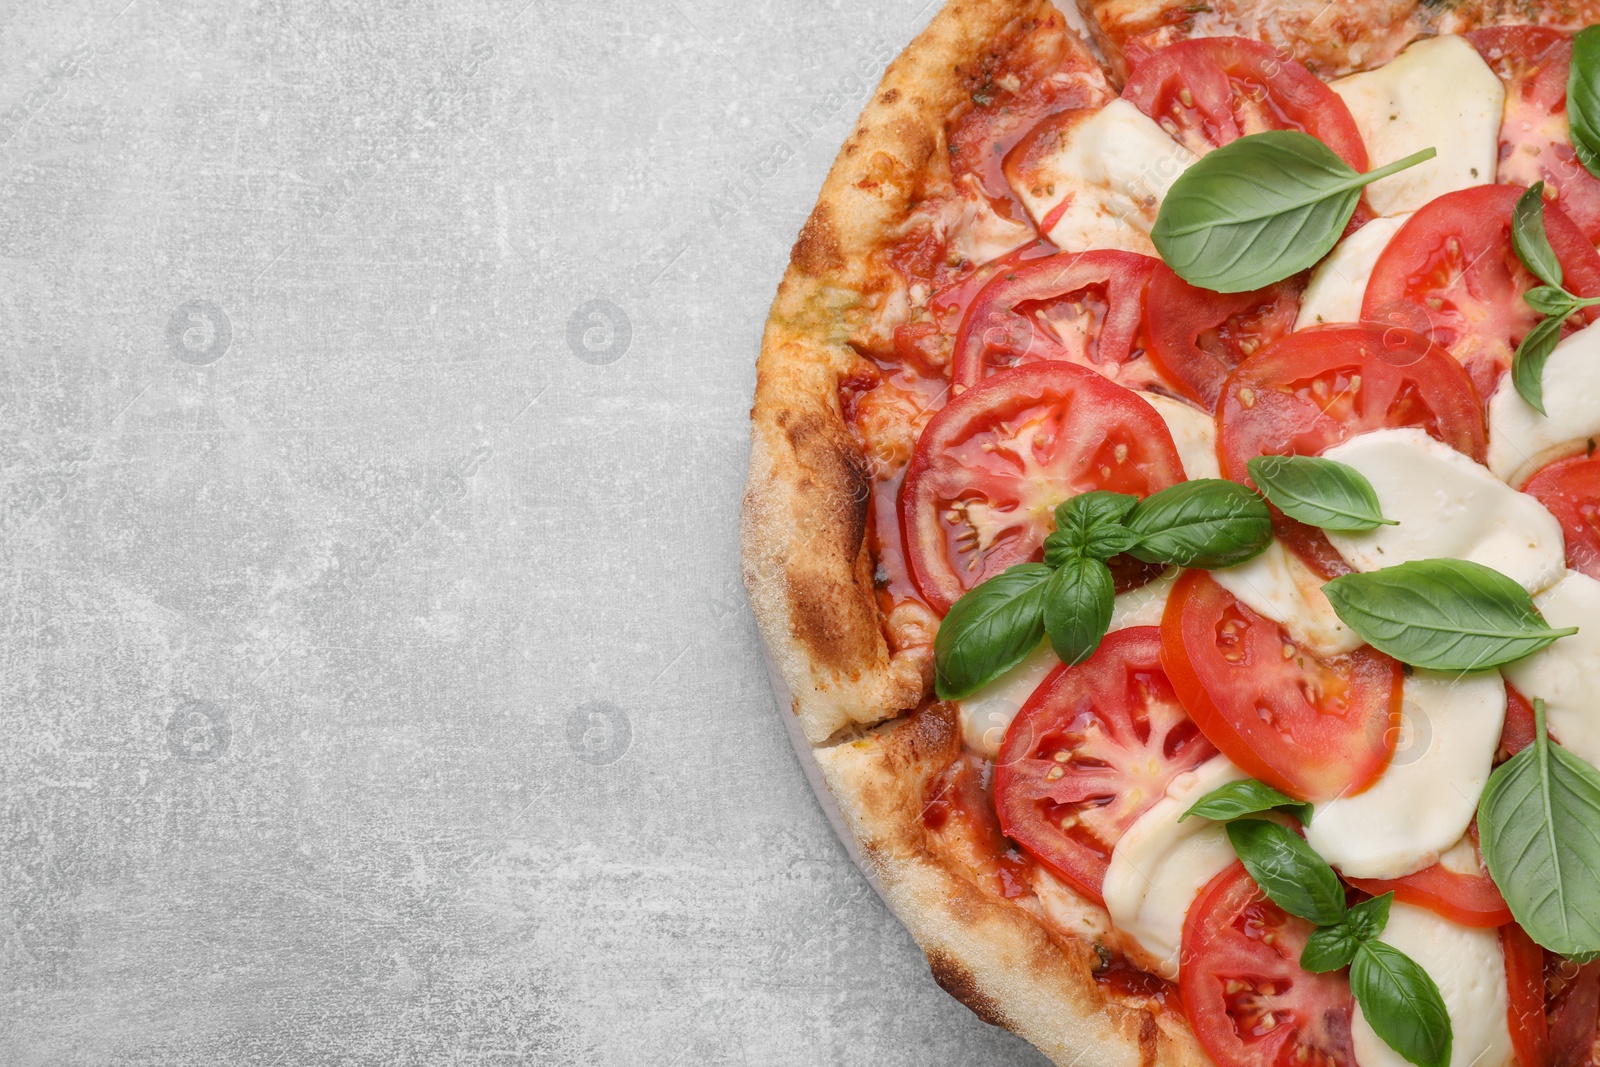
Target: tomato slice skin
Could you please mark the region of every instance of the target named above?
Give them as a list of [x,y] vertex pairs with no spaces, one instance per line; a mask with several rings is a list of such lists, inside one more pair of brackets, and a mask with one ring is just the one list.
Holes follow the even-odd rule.
[[[1077,253],[1059,253],[998,272],[975,298],[962,319],[953,357],[953,382],[968,388],[979,383],[991,367],[1015,366],[1042,359],[1069,359],[1077,355],[1081,363],[1119,366],[1137,357],[1147,282],[1160,261],[1137,253],[1115,250],[1096,250]],[[1087,327],[1077,345],[1060,338],[1040,320],[1040,305],[1065,310]]]
[[[1520,298],[1541,283],[1519,260],[1511,241],[1512,211],[1524,188],[1510,185],[1484,185],[1447,193],[1424,205],[1396,233],[1374,265],[1363,300],[1362,317],[1365,321],[1398,325],[1427,334],[1467,368],[1482,398],[1491,397],[1519,342],[1542,318]],[[1547,203],[1544,214],[1545,229],[1563,272],[1563,285],[1571,292],[1584,297],[1600,294],[1600,253],[1559,207]],[[1564,328],[1564,335],[1580,327],[1585,320],[1575,315]],[[1594,308],[1583,314],[1592,322]]]
[[1001,829],[1038,862],[1098,903],[1113,846],[1131,824],[1162,797],[1171,780],[1217,754],[1184,711],[1161,666],[1161,638],[1157,627],[1133,627],[1110,633],[1092,656],[1077,666],[1060,666],[1042,682],[1012,721],[996,762],[995,794]]
[[1266,453],[1314,455],[1351,437],[1377,428],[1416,426],[1481,463],[1486,456],[1487,430],[1479,395],[1463,368],[1443,349],[1411,331],[1366,323],[1353,325],[1335,324],[1295,332],[1244,361],[1226,381],[1218,407],[1219,455],[1225,476],[1250,485],[1247,462]]
[[1557,978],[1564,987],[1555,998],[1546,997],[1552,1067],[1583,1067],[1593,1062],[1592,1053],[1600,1020],[1600,960],[1578,966],[1549,954],[1546,961],[1557,963]]
[[1164,667],[1180,699],[1208,740],[1250,775],[1296,798],[1313,800],[1362,792],[1388,767],[1399,732],[1403,674],[1399,663],[1369,647],[1326,660],[1298,646],[1281,626],[1251,611],[1202,571],[1189,571],[1173,587],[1161,625]]
[[1600,456],[1592,454],[1567,458],[1548,465],[1532,476],[1523,486],[1523,491],[1535,497],[1555,516],[1561,526],[1565,539],[1568,567],[1600,580]]
[[1517,923],[1508,922],[1499,929],[1506,970],[1508,999],[1508,1025],[1514,1051],[1519,1067],[1549,1067],[1551,1051],[1548,1021],[1545,1012],[1544,951]]
[[1214,412],[1227,376],[1249,355],[1293,331],[1299,305],[1300,281],[1292,280],[1247,293],[1220,294],[1192,286],[1163,264],[1156,268],[1150,280],[1147,299],[1150,339],[1149,358],[1181,395]]
[[1269,900],[1237,861],[1208,884],[1190,908],[1184,924],[1179,985],[1181,1000],[1199,1043],[1217,1067],[1291,1067],[1314,1064],[1324,1067],[1356,1067],[1350,1031],[1354,1003],[1344,971],[1316,975],[1299,968],[1299,958],[1314,927],[1306,921],[1286,914]]
[[1360,173],[1368,169],[1368,155],[1357,126],[1341,98],[1297,60],[1282,56],[1268,45],[1244,37],[1204,37],[1172,43],[1141,59],[1130,73],[1122,95],[1197,154],[1224,145],[1245,135],[1272,129],[1298,130],[1318,138]]
[[1497,182],[1528,186],[1539,180],[1546,181],[1546,199],[1559,205],[1591,242],[1600,240],[1600,180],[1591,175],[1575,157],[1566,120],[1566,91],[1572,53],[1571,35],[1558,29],[1530,26],[1496,26],[1472,31],[1464,35],[1505,84],[1506,95],[1496,178]]
[[1147,402],[1092,371],[1066,361],[1041,361],[1001,371],[955,397],[929,421],[914,450],[901,491],[901,522],[914,582],[928,604],[942,614],[967,590],[1014,564],[1040,559],[1042,542],[1053,528],[1055,504],[1090,489],[1107,489],[1143,497],[1185,479],[1182,464],[1165,422]]
[[[1498,928],[1512,921],[1511,912],[1498,888],[1483,867],[1480,855],[1478,875],[1457,873],[1438,863],[1398,879],[1368,879],[1344,878],[1349,884],[1373,896],[1393,891],[1397,900],[1426,908],[1460,925],[1477,928]],[[1471,831],[1476,850],[1476,824]]]

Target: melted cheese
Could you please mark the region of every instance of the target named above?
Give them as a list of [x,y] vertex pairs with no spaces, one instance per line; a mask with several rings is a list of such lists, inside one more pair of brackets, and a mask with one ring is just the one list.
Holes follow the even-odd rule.
[[1247,776],[1223,756],[1217,756],[1194,770],[1172,779],[1165,796],[1135,821],[1116,844],[1104,879],[1103,892],[1107,910],[1129,956],[1168,980],[1177,978],[1183,925],[1188,908],[1207,883],[1236,860],[1222,824],[1196,817],[1178,822],[1185,811],[1207,793],[1224,784]]
[[1578,626],[1579,633],[1559,639],[1546,648],[1504,667],[1505,676],[1527,699],[1542,698],[1546,705],[1549,734],[1587,762],[1600,768],[1600,710],[1595,697],[1600,694],[1600,581],[1573,571],[1560,582],[1534,598],[1535,605],[1551,627]]
[[1331,88],[1345,101],[1366,145],[1371,167],[1382,166],[1429,147],[1436,148],[1437,157],[1367,186],[1368,201],[1380,215],[1391,216],[1414,210],[1445,193],[1495,181],[1504,98],[1503,84],[1470,44],[1455,35],[1418,40],[1387,65],[1333,82]]
[[1404,682],[1401,726],[1392,763],[1367,791],[1318,803],[1305,835],[1308,842],[1325,859],[1348,877],[1395,879],[1432,865],[1465,834],[1489,775],[1504,719],[1507,695],[1499,673],[1493,671],[1468,674],[1444,674],[1416,669]]
[[1253,611],[1285,627],[1298,643],[1324,656],[1338,655],[1362,647],[1364,641],[1340,620],[1322,591],[1323,580],[1278,541],[1274,539],[1263,553],[1242,565],[1211,571],[1211,577]]
[[1370,571],[1409,561],[1432,558],[1451,558],[1473,561],[1503,573],[1534,593],[1548,586],[1565,574],[1564,539],[1558,522],[1536,499],[1509,488],[1486,468],[1415,427],[1369,431],[1325,451],[1324,456],[1353,466],[1373,484],[1384,516],[1399,523],[1360,533],[1327,532],[1330,543],[1357,571]]
[[1216,423],[1212,416],[1182,401],[1153,393],[1141,392],[1137,394],[1148,402],[1164,420],[1171,434],[1188,479],[1215,479],[1221,477],[1216,448]]
[[1590,440],[1600,437],[1600,323],[1578,331],[1559,342],[1548,359],[1543,372],[1543,399],[1547,414],[1541,415],[1517,394],[1511,374],[1504,375],[1488,406],[1489,430],[1488,465],[1495,474],[1517,486],[1549,461],[1588,450]]
[[1339,243],[1315,269],[1301,299],[1295,330],[1330,323],[1360,322],[1362,303],[1368,281],[1378,258],[1396,232],[1410,216],[1409,213],[1389,218],[1379,218],[1368,223]]

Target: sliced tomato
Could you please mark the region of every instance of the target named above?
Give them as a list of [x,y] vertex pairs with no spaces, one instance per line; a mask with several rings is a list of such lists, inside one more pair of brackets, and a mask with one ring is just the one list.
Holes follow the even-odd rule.
[[[1600,1021],[1600,960],[1579,966],[1553,954],[1547,954],[1546,986],[1547,994],[1546,1004],[1552,1067],[1582,1067],[1593,1062],[1592,1056]],[[1553,964],[1555,972],[1553,979],[1550,970]]]
[[1300,956],[1314,927],[1305,920],[1286,914],[1269,900],[1237,861],[1207,884],[1187,913],[1183,929],[1179,989],[1185,1012],[1204,1051],[1218,1067],[1356,1067],[1350,1033],[1354,1001],[1344,972],[1313,974],[1299,967]]
[[1253,612],[1203,571],[1190,571],[1180,578],[1170,594],[1162,623],[1163,664],[1184,706],[1210,741],[1248,774],[1298,798],[1315,800],[1361,792],[1386,769],[1399,733],[1402,669],[1396,661],[1367,646],[1341,657],[1322,658],[1300,645],[1282,626]]
[[1560,460],[1545,467],[1531,477],[1522,489],[1537,499],[1559,520],[1564,535],[1568,566],[1600,580],[1600,456],[1592,454]]
[[1000,371],[955,397],[930,420],[914,450],[901,493],[901,523],[916,585],[929,605],[942,614],[968,589],[1015,564],[1037,559],[1054,522],[1053,508],[1067,498],[1096,488],[1144,496],[1184,480],[1183,467],[1165,422],[1147,402],[1090,370],[1065,361],[1045,361]]
[[[1521,297],[1541,283],[1519,260],[1511,241],[1512,211],[1523,187],[1507,185],[1484,185],[1448,193],[1424,205],[1399,229],[1380,255],[1369,278],[1362,305],[1363,321],[1400,325],[1426,333],[1467,368],[1482,398],[1491,396],[1518,343],[1542,318]],[[1573,222],[1556,205],[1547,205],[1543,216],[1546,232],[1564,273],[1563,286],[1582,297],[1600,295],[1600,254]],[[1567,320],[1566,334],[1581,327],[1591,310]]]
[[1087,366],[1107,367],[1111,375],[1144,351],[1138,345],[1146,285],[1159,260],[1134,253],[1114,250],[1100,250],[1078,253],[1061,253],[998,271],[975,298],[963,318],[955,349],[952,381],[967,388],[977,384],[993,368],[1003,368],[1045,359],[1070,359]]
[[1600,180],[1591,175],[1575,157],[1566,112],[1566,93],[1572,50],[1571,35],[1558,30],[1531,26],[1499,26],[1472,31],[1465,36],[1506,84],[1496,181],[1530,187],[1535,181],[1546,181],[1546,200],[1556,202],[1592,243],[1600,238]]
[[1506,686],[1507,694],[1507,709],[1497,753],[1497,759],[1506,759],[1532,744],[1535,738],[1536,718],[1531,702],[1508,682]]
[[[1374,896],[1393,891],[1397,900],[1429,909],[1460,925],[1481,928],[1495,928],[1512,921],[1511,913],[1500,891],[1490,877],[1479,855],[1477,874],[1465,874],[1450,870],[1438,863],[1402,878],[1385,880],[1345,878],[1349,884]],[[1476,851],[1476,826],[1471,832]]]
[[1149,358],[1179,393],[1213,411],[1228,375],[1247,357],[1293,331],[1299,307],[1300,281],[1292,280],[1247,293],[1220,294],[1190,285],[1163,264],[1158,266],[1151,277],[1147,299],[1150,341]]
[[1161,666],[1161,638],[1158,627],[1133,627],[1110,633],[1092,656],[1077,667],[1058,666],[1033,693],[1010,725],[996,763],[995,793],[1001,828],[1036,860],[1097,902],[1113,848],[1127,828],[1162,797],[1173,778],[1217,754],[1185,712]]
[[1518,1067],[1550,1067],[1549,1027],[1545,1012],[1544,951],[1517,923],[1508,922],[1499,929],[1505,963],[1508,999],[1508,1026]]
[[[892,355],[900,362],[927,369],[945,378],[953,354],[955,338],[968,309],[981,291],[999,272],[1054,253],[1056,248],[1047,241],[1037,240],[998,259],[969,270],[935,292],[928,302],[928,315],[895,327],[892,335]],[[915,259],[924,252],[921,246],[908,239],[891,252],[891,261],[907,280],[940,278],[953,272],[942,266],[936,267]],[[921,239],[937,244],[931,254],[944,257],[944,238],[930,232]]]
[[1355,435],[1383,427],[1418,426],[1434,437],[1481,462],[1485,456],[1486,430],[1479,396],[1462,368],[1442,349],[1410,331],[1368,324],[1333,325],[1295,332],[1243,362],[1225,384],[1219,407],[1219,453],[1226,476],[1249,484],[1247,461],[1262,454],[1316,454]]
[[1282,129],[1296,130],[1317,137],[1359,172],[1368,169],[1368,155],[1355,122],[1342,99],[1298,61],[1284,57],[1264,43],[1240,37],[1204,37],[1173,43],[1149,55],[1132,70],[1121,95],[1197,154],[1255,132]]

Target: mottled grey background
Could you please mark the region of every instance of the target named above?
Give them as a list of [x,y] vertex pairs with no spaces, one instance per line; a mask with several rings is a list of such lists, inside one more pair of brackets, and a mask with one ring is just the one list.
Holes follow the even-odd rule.
[[649,1064],[1040,1063],[1032,1052],[949,1001],[829,831],[776,716],[736,568],[736,521],[758,330],[795,233],[871,78],[932,13],[920,0],[571,2],[16,0],[0,6],[0,796],[0,1065]]

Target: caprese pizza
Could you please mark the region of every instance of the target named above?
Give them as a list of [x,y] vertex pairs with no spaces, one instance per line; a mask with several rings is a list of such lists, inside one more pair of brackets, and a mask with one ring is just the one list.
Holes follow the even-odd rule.
[[797,243],[770,316],[759,361],[742,540],[746,583],[757,619],[823,778],[889,904],[922,946],[936,981],[985,1020],[1021,1033],[1059,1064],[1281,1067],[1580,1067],[1600,1063],[1600,32],[1600,2],[1155,3],[952,0],[889,69],[840,154]]

